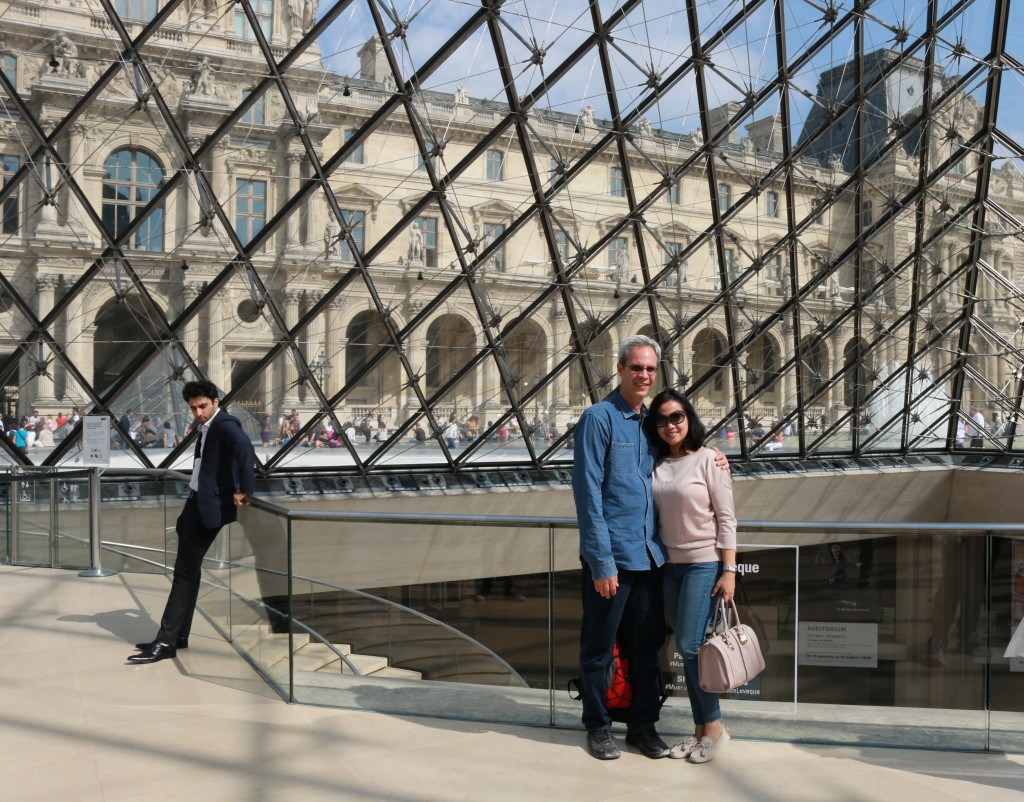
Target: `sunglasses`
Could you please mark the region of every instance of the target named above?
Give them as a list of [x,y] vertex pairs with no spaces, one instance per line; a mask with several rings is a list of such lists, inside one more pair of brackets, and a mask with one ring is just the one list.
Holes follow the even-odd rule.
[[667,415],[652,415],[652,421],[657,428],[663,428],[670,424],[677,426],[686,421],[686,414],[682,411],[677,411]]

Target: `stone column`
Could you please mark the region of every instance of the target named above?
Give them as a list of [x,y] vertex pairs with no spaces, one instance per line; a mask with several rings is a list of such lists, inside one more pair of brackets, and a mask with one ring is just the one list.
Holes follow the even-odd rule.
[[[85,313],[86,299],[91,294],[87,291],[79,294],[71,303],[66,311],[65,339],[64,350],[69,361],[77,370],[88,378],[92,358],[85,359],[83,320]],[[65,402],[78,406],[84,405],[85,394],[82,388],[69,371],[66,375],[64,398]]]
[[[181,336],[183,348],[194,361],[199,362],[199,315],[195,314],[186,324]],[[195,301],[200,292],[201,283],[191,281],[182,283],[182,309],[186,308]]]
[[344,384],[346,364],[345,359],[344,334],[340,329],[342,316],[347,300],[343,298],[336,298],[330,303],[326,312],[326,327],[325,336],[327,357],[331,364],[332,370],[329,378],[325,380],[325,393],[330,397],[337,393]]
[[[71,128],[68,141],[68,153],[66,161],[70,171],[79,187],[84,191],[84,173],[82,161],[87,147],[86,141],[90,129],[86,124],[76,123]],[[80,201],[73,191],[69,187],[64,190],[65,195],[66,225],[84,242],[91,244],[92,238],[89,233],[92,227],[86,216]]]
[[[282,402],[289,411],[300,404],[297,382],[298,376],[290,348],[286,348],[282,356],[282,373],[284,398]],[[299,307],[303,294],[302,290],[294,290],[288,289],[283,292],[282,297],[284,306],[286,326],[290,330],[296,326],[299,318]]]
[[227,158],[228,152],[228,146],[227,137],[223,137],[213,146],[212,167],[212,174],[210,178],[214,193],[230,219],[230,206],[229,199],[233,193],[233,189],[230,184],[230,171]]
[[[35,397],[32,403],[32,407],[43,407],[42,412],[51,412],[57,403],[54,386],[53,375],[56,365],[53,359],[53,355],[48,345],[42,344],[32,344],[30,359],[40,362],[51,361],[45,373],[37,373],[36,378],[36,390]],[[35,283],[37,295],[37,314],[40,320],[46,317],[53,309],[54,303],[54,297],[57,281],[56,276],[37,276]]]
[[[182,195],[184,208],[180,210],[184,228],[177,242],[187,241],[189,245],[193,245],[200,221],[200,208],[198,181],[194,174],[189,173]],[[188,146],[194,153],[201,145],[204,140],[201,136],[194,134],[189,134],[186,138]]]
[[[330,353],[327,349],[326,337],[325,332],[327,311],[325,310],[311,319],[306,326],[305,335],[306,345],[305,354],[307,363],[311,363],[321,358],[330,363]],[[307,293],[307,302],[310,309],[321,301],[323,295],[322,291]],[[320,385],[325,395],[329,395],[326,386],[328,380],[325,373]],[[312,401],[311,397],[306,399]]]
[[[425,377],[425,347],[423,339],[417,339],[408,342],[406,346],[406,354],[413,371],[420,374],[419,385],[422,390]],[[411,408],[414,404],[418,408],[419,402],[411,388],[407,387],[402,390],[404,399],[404,409],[409,410],[408,414],[412,414]]]
[[[552,370],[556,364],[564,358],[568,335],[567,320],[564,308],[558,300],[552,306],[550,314],[551,326],[551,342],[549,347],[548,370]],[[569,397],[569,379],[570,371],[562,371],[550,386],[550,391],[554,408],[564,409],[572,405],[572,401]]]
[[[298,191],[300,183],[300,167],[305,158],[305,153],[300,151],[289,151],[286,156],[287,164],[287,192],[286,199],[294,197]],[[299,226],[301,215],[301,207],[293,210],[287,219],[284,231],[284,240],[280,249],[284,251],[291,247],[297,247],[301,245]]]
[[[792,367],[782,375],[777,383],[778,403],[780,413],[786,414],[789,410],[788,404],[792,401],[795,405],[796,398],[795,367]],[[786,364],[792,355],[792,339],[784,334],[780,339],[781,346],[779,357],[780,366]]]
[[228,374],[225,368],[225,362],[223,340],[226,332],[225,317],[225,303],[227,299],[227,292],[222,290],[215,293],[209,303],[209,340],[207,367],[207,378],[223,391],[226,389],[226,382]]

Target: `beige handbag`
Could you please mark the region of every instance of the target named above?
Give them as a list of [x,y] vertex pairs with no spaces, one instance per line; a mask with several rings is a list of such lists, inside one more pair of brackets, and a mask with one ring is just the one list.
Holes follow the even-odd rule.
[[[705,691],[711,693],[726,693],[754,678],[764,670],[765,664],[756,635],[750,627],[741,623],[735,603],[731,601],[728,606],[720,596],[714,618],[712,633],[701,646],[698,652],[699,685]],[[730,609],[734,623],[730,627],[729,618]],[[724,627],[724,631],[718,633],[719,621]]]

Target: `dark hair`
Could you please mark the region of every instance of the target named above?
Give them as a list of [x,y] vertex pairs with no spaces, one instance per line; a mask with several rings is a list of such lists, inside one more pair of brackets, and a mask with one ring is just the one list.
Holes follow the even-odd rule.
[[683,449],[691,451],[695,451],[703,446],[707,433],[706,428],[699,418],[694,407],[687,397],[680,392],[672,388],[666,388],[658,393],[652,400],[649,406],[649,413],[644,422],[650,440],[656,452],[658,458],[666,456],[669,451],[668,445],[659,435],[653,420],[654,416],[659,414],[659,408],[669,401],[676,401],[681,405],[687,418],[688,426],[688,431],[683,443]]
[[219,393],[216,386],[212,382],[205,380],[197,380],[185,383],[182,389],[182,397],[187,402],[192,399],[196,398],[205,397],[214,400],[219,398]]

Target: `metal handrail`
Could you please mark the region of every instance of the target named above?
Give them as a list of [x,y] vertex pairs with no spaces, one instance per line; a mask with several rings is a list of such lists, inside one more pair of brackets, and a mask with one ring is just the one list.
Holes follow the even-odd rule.
[[[470,514],[402,513],[383,511],[340,511],[306,510],[287,507],[254,496],[250,500],[253,507],[277,514],[294,521],[342,521],[356,523],[405,523],[467,525],[500,527],[578,529],[578,522],[575,517],[553,517]],[[1024,523],[995,523],[977,524],[954,522],[787,521],[758,520],[737,520],[738,530],[757,532],[818,531],[825,529],[847,532],[895,533],[920,531],[972,535],[999,534],[1024,534]]]
[[[521,683],[522,687],[529,687],[527,682],[510,664],[488,647],[469,635],[440,620],[419,611],[396,602],[373,595],[361,590],[350,588],[331,582],[302,575],[293,575],[294,579],[317,584],[325,587],[350,593],[381,604],[394,608],[435,625],[449,632],[458,638],[468,642],[490,655]],[[232,563],[233,567],[246,568],[260,572],[282,576],[287,576],[287,572],[265,567],[253,568]],[[324,637],[316,633],[319,638]]]

